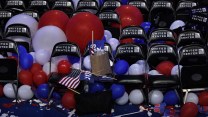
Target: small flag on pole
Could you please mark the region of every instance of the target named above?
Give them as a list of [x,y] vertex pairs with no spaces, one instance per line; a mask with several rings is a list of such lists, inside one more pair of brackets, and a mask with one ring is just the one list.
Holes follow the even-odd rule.
[[94,74],[89,71],[85,71],[81,73],[80,76],[80,80],[83,81],[81,80],[88,81],[90,83],[94,83],[95,81],[102,82],[110,82],[116,80],[114,78],[106,76],[98,76]]
[[81,73],[81,70],[75,69],[73,69],[71,73],[68,75],[62,78],[59,82],[59,84],[61,84],[67,87],[67,88],[76,89],[80,83],[80,77],[79,77]]

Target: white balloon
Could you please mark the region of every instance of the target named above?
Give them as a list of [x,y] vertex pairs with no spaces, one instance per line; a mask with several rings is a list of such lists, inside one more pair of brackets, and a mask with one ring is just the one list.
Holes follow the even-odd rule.
[[101,4],[99,0],[96,0],[98,4],[99,7],[100,5]]
[[131,91],[129,95],[129,101],[133,104],[137,104],[135,105],[140,104],[144,101],[144,97],[143,94],[140,89],[135,89]]
[[146,72],[149,72],[149,68],[150,70],[149,66],[145,60],[139,60],[135,63],[142,65],[146,70]]
[[156,70],[152,70],[147,73],[150,75],[163,75],[161,74]]
[[68,57],[65,55],[61,56],[52,57],[51,61],[57,65],[58,65],[59,62],[63,60],[68,60]]
[[185,101],[186,102],[192,102],[196,104],[197,105],[199,100],[197,95],[194,93],[188,93],[187,97]]
[[140,64],[141,64],[145,65],[146,63],[146,61],[144,60],[139,60],[135,63]]
[[85,57],[83,61],[83,65],[87,70],[91,70],[91,66],[90,55],[89,55]]
[[27,100],[31,99],[34,95],[33,90],[32,92],[31,86],[27,85],[22,85],[18,90],[18,94],[19,98],[23,100]]
[[108,30],[104,30],[104,35],[107,41],[108,40],[111,38],[112,38],[112,33]]
[[13,52],[7,52],[7,56],[10,57],[8,56],[13,56],[12,53]]
[[107,43],[109,43],[113,51],[115,51],[117,47],[120,43],[119,43],[118,39],[114,38],[109,38],[111,39],[107,40]]
[[9,19],[7,23],[6,22],[5,31],[9,25],[14,24],[23,24],[28,26],[30,30],[31,34],[31,36],[32,38],[35,34],[38,28],[38,23],[35,18],[34,18],[31,16],[23,14],[20,14],[16,15]]
[[145,67],[143,65],[137,64],[132,64],[129,68],[128,72],[130,76],[131,75],[141,75],[145,73]]
[[119,105],[125,105],[128,101],[128,97],[129,97],[127,92],[125,92],[123,96],[117,99],[116,100],[115,102]]
[[74,63],[72,66],[73,69],[80,69],[80,63]]
[[35,58],[37,62],[38,63],[42,65],[43,65],[49,61],[50,59],[50,52],[47,50],[41,49],[35,52]]
[[33,59],[33,63],[36,63],[35,52],[31,52],[28,54],[32,55]]
[[177,28],[185,26],[185,23],[181,20],[177,20],[173,22],[170,27],[171,30],[177,29]]
[[54,46],[54,45],[60,42],[67,42],[67,38],[63,31],[59,28],[55,26],[45,26],[41,28],[36,32],[36,33],[32,41],[32,44],[35,51],[37,51],[41,49],[43,49],[48,50],[51,54]]
[[74,5],[75,10],[76,10],[78,3],[80,0],[72,0]]
[[156,104],[160,104],[163,100],[164,97],[162,92],[158,90],[154,90],[150,91],[150,92],[148,96],[149,98],[149,102],[154,105]]
[[43,67],[43,71],[48,75],[53,72],[57,72],[58,71],[57,68],[56,64],[55,64],[51,62],[51,70],[50,67],[50,62],[48,62],[44,64]]
[[178,65],[180,66],[176,65],[172,68],[171,73],[171,75],[175,75],[179,76],[179,68],[181,70],[182,69],[182,65]]
[[[11,83],[7,83],[3,88],[3,92],[6,97],[11,98],[15,98],[16,96],[16,94],[15,94],[17,90],[17,86],[16,85]],[[14,89],[13,87],[14,85]]]
[[4,56],[0,54],[0,58],[4,58]]

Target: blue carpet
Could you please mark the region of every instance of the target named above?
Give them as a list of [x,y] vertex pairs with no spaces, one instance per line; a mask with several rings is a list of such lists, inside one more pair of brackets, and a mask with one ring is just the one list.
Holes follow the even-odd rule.
[[[11,104],[12,100],[10,99],[4,98],[0,98],[0,110],[1,108],[0,117],[3,113],[7,113],[9,117],[12,115],[14,115],[20,117],[69,117],[68,110],[63,110],[62,108],[58,108],[57,105],[60,103],[58,102],[54,102],[56,103],[51,106],[50,110],[47,110],[46,107],[41,107],[36,103],[34,103],[30,104],[29,101],[19,103],[9,108],[5,108],[5,104]],[[121,106],[115,105],[114,109],[114,113],[110,114],[112,115],[98,114],[94,115],[90,115],[80,116],[83,117],[111,117],[120,115],[139,111],[138,106],[134,105],[132,105],[126,104],[128,105]],[[134,114],[123,116],[121,117],[148,117],[147,112],[145,111],[143,112]],[[162,116],[158,113],[152,113],[152,117],[159,117]],[[206,117],[206,115],[204,114],[198,114],[198,117]],[[76,115],[72,115],[72,117],[77,117]],[[34,104],[36,105],[33,105]]]

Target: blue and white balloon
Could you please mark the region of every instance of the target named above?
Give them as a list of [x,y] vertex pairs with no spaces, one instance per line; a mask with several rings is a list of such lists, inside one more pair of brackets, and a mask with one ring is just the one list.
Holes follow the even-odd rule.
[[108,30],[104,30],[104,35],[106,38],[106,40],[110,40],[108,39],[112,38],[112,33]]
[[131,75],[141,75],[145,73],[145,66],[138,64],[132,64],[129,68],[128,72],[130,76]]
[[87,70],[91,70],[91,64],[90,55],[89,55],[85,57],[83,61],[83,65]]
[[127,92],[125,92],[123,96],[117,99],[116,100],[115,102],[119,105],[126,105],[124,104],[128,103],[128,99],[129,97]]
[[113,38],[109,38],[111,39],[107,40],[107,43],[109,43],[113,51],[115,51],[117,47],[120,43],[118,40],[119,39]]

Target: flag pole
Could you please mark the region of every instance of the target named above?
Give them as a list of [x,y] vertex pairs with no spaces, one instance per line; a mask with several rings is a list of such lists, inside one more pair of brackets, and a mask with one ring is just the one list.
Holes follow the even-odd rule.
[[94,47],[94,31],[92,29],[92,45],[91,43],[92,48],[90,50],[92,51],[90,52],[93,56],[95,52]]
[[79,94],[81,93],[77,91],[70,88],[68,88],[68,89],[77,94]]

